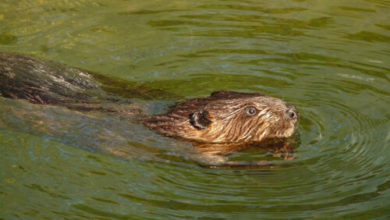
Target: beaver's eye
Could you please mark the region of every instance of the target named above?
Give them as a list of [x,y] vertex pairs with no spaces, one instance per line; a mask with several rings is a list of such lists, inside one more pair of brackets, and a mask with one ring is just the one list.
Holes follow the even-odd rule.
[[248,116],[253,116],[257,113],[257,109],[255,107],[251,106],[250,106],[246,108],[246,112]]

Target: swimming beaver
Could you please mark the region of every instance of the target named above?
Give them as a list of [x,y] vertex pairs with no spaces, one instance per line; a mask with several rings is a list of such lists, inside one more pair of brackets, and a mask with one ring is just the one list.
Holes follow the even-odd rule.
[[[209,97],[189,99],[174,105],[166,114],[152,115],[144,114],[142,110],[130,102],[128,98],[134,93],[136,97],[149,98],[162,93],[160,91],[137,86],[128,89],[126,94],[122,93],[118,94],[113,86],[114,82],[100,75],[75,68],[68,67],[55,62],[41,60],[21,55],[2,52],[0,56],[0,94],[5,97],[16,99],[25,99],[32,103],[58,105],[81,111],[101,111],[118,113],[124,115],[132,115],[131,120],[136,120],[163,135],[196,142],[203,147],[205,143],[216,144],[212,148],[214,152],[233,152],[244,148],[242,144],[247,145],[277,138],[287,138],[293,135],[297,128],[298,120],[298,114],[295,108],[279,99],[271,97],[258,93],[244,93],[228,91],[220,91],[212,93]],[[118,84],[123,87],[125,84]]]

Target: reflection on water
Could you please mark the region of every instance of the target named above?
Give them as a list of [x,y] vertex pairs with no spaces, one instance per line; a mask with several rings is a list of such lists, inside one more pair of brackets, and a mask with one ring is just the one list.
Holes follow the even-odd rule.
[[[220,89],[260,92],[281,98],[295,105],[299,110],[301,118],[299,130],[300,143],[295,149],[295,160],[283,160],[258,149],[252,149],[232,156],[231,160],[248,161],[265,160],[281,166],[253,169],[208,169],[197,165],[191,155],[191,145],[160,136],[136,124],[124,123],[118,118],[101,114],[79,114],[59,108],[48,108],[0,99],[0,166],[0,218],[106,218],[121,219],[144,218],[241,218],[245,219],[260,218],[384,218],[390,215],[390,165],[387,159],[390,155],[389,110],[390,3],[386,1],[364,0],[322,1],[170,1],[91,1],[87,0],[67,1],[24,0],[16,2],[0,2],[0,50],[31,54],[115,77],[134,81],[138,84],[188,97],[203,96]],[[157,112],[166,109],[166,102],[157,101],[149,107]],[[112,150],[113,154],[132,155],[136,158],[117,157],[98,149],[102,146]]]

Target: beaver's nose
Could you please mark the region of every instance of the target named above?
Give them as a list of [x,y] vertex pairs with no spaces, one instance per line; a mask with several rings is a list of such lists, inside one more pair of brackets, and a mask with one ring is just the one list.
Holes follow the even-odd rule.
[[287,108],[286,113],[287,118],[291,120],[294,119],[296,119],[298,117],[297,110],[292,106],[293,105],[287,104]]

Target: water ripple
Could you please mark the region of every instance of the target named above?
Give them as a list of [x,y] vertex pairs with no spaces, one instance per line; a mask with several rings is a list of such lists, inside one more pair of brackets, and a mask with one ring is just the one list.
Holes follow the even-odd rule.
[[[0,49],[6,51],[12,50],[28,54],[40,54],[44,57],[112,76],[136,81],[146,87],[157,88],[185,97],[205,96],[214,91],[222,89],[262,93],[281,98],[297,107],[300,114],[299,132],[294,161],[286,161],[256,149],[231,156],[245,160],[265,160],[274,165],[257,169],[210,169],[200,166],[191,144],[163,137],[137,124],[124,122],[118,117],[101,114],[81,114],[55,107],[36,106],[0,98],[0,146],[1,150],[0,197],[0,218],[17,218],[120,219],[275,219],[296,218],[301,219],[324,218],[385,218],[389,216],[390,177],[390,123],[390,87],[389,44],[390,40],[389,3],[377,0],[337,1],[233,1],[151,1],[144,2],[130,1],[60,1],[22,1],[17,4],[7,2],[0,4]],[[165,111],[172,102],[157,101],[146,105],[153,112]]]

